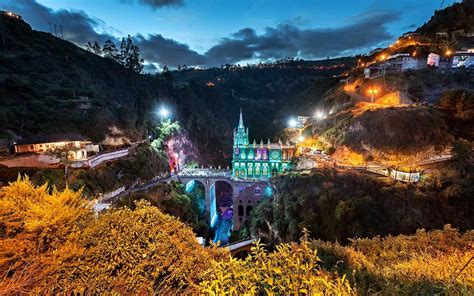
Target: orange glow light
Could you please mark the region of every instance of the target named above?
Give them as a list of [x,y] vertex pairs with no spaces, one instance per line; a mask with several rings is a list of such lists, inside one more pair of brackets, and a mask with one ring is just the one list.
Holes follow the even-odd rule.
[[452,51],[448,49],[449,50],[446,50],[445,54],[448,56],[452,54]]

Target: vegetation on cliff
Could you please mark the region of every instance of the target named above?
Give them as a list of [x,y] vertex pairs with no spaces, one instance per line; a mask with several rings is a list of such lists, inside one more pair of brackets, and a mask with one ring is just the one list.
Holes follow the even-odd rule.
[[373,175],[348,171],[344,172],[333,169],[317,171],[309,175],[290,174],[272,179],[275,190],[273,199],[266,199],[257,206],[252,213],[252,231],[273,242],[294,241],[300,237],[303,229],[308,229],[312,237],[328,241],[346,242],[352,237],[368,237],[414,233],[418,228],[439,229],[448,223],[465,230],[473,228],[471,198],[474,193],[472,186],[472,163],[465,169],[454,166],[443,176],[429,174],[420,185],[406,184],[379,178]]

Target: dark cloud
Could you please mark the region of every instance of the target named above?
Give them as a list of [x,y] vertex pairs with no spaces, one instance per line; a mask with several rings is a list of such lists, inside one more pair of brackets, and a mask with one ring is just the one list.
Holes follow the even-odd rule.
[[174,67],[185,64],[188,65],[200,65],[205,64],[205,57],[190,49],[187,44],[180,43],[172,39],[165,38],[160,34],[155,34],[153,35],[149,35],[145,37],[141,35],[137,35],[134,39],[141,51],[143,57],[146,61]]
[[[392,38],[387,29],[386,25],[399,19],[398,12],[370,11],[363,14],[350,18],[348,25],[335,28],[324,28],[302,29],[300,25],[302,19],[294,19],[283,23],[275,27],[268,27],[260,34],[251,28],[244,28],[224,38],[220,39],[218,43],[203,54],[190,49],[188,45],[175,40],[166,38],[159,34],[152,34],[145,36],[139,34],[132,37],[139,47],[147,64],[174,67],[181,65],[217,66],[228,63],[230,64],[253,59],[267,60],[288,57],[298,57],[310,59],[351,54],[364,51]],[[87,41],[97,41],[101,43],[108,39],[118,41],[108,33],[98,33],[97,29],[103,31],[106,26],[101,20],[91,17],[82,11],[61,9],[56,11],[39,4],[33,0],[6,0],[2,7],[20,14],[36,29],[49,32],[49,23],[62,25],[65,39],[69,40],[80,46],[84,46]],[[183,0],[136,0],[156,8],[165,6],[181,4]],[[147,69],[154,70],[151,65]]]
[[67,10],[63,9],[55,11],[40,4],[33,0],[8,0],[2,4],[2,8],[18,13],[35,29],[43,31],[50,32],[50,22],[52,26],[57,25],[58,35],[59,33],[59,26],[61,25],[63,30],[64,38],[77,44],[82,46],[89,41],[96,41],[103,42],[108,39],[115,39],[111,35],[104,33],[96,33],[95,28],[99,28],[104,27],[105,24],[100,20],[88,16],[85,12],[76,10]]
[[183,1],[181,0],[139,0],[140,3],[147,5],[151,7],[155,10],[163,7],[170,6],[179,6],[183,5]]
[[300,29],[294,23],[285,23],[273,28],[268,26],[262,34],[257,34],[254,30],[249,28],[243,29],[225,38],[206,52],[208,65],[218,65],[224,63],[234,63],[249,59],[276,59],[286,57],[319,58],[329,56],[337,56],[369,47],[392,38],[387,29],[386,24],[400,19],[398,13],[394,12],[371,11],[357,16],[350,19],[351,23],[343,27],[335,28]]
[[156,10],[165,7],[177,6],[181,6],[185,3],[184,2],[183,0],[120,0],[120,2],[130,4],[136,1],[140,4],[142,4],[150,7],[154,10]]

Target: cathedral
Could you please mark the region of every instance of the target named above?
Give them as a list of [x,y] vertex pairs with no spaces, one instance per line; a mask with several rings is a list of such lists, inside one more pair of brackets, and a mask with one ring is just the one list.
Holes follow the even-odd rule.
[[244,128],[242,110],[241,108],[238,128],[234,129],[233,146],[232,175],[236,178],[246,178],[265,179],[277,174],[291,169],[293,165],[291,161],[297,148],[287,143],[283,145],[281,141],[278,143],[270,143],[270,139],[266,144],[262,141],[258,144],[254,141],[250,145],[248,134],[248,128]]

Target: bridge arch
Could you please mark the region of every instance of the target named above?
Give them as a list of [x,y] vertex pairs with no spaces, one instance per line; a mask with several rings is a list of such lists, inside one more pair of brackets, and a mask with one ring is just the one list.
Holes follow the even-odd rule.
[[185,186],[185,190],[187,194],[188,194],[193,198],[195,203],[198,205],[199,211],[201,215],[205,215],[207,211],[206,206],[206,187],[205,182],[202,181],[197,179],[192,179],[185,182],[183,182]]
[[232,183],[225,180],[216,180],[210,184],[210,205],[211,227],[215,229],[215,236],[214,241],[221,241],[221,243],[226,244],[233,228],[233,218],[234,214],[233,211],[234,187]]

